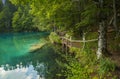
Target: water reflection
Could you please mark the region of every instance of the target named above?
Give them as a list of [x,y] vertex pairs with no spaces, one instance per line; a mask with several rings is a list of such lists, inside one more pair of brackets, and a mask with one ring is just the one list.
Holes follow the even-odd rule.
[[18,64],[15,66],[9,66],[9,64],[3,65],[0,67],[0,79],[9,79],[7,78],[12,79],[45,79],[45,74],[46,68],[44,63],[38,63],[38,61],[36,66],[34,66],[31,64],[30,64],[27,66],[23,66],[22,63]]

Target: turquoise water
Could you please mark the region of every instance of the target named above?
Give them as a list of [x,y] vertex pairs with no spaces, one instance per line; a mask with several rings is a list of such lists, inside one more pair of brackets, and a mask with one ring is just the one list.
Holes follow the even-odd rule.
[[[40,74],[44,75],[46,79],[58,79],[56,74],[60,72],[61,70],[61,69],[57,63],[56,60],[61,60],[61,58],[56,49],[56,47],[48,42],[48,43],[39,49],[38,49],[33,52],[30,51],[31,46],[37,44],[39,44],[45,42],[48,38],[49,33],[43,32],[39,32],[41,33],[10,33],[0,34],[0,67],[4,67],[5,70],[8,70],[8,67],[11,71],[11,69],[15,69],[22,64],[22,67],[28,67],[31,63],[34,67],[36,71],[37,69],[38,74],[40,75]],[[44,72],[42,68],[38,68],[36,67],[40,64],[44,64],[45,67]],[[9,68],[8,66],[9,64]]]
[[39,61],[41,58],[35,56],[39,56],[35,53],[30,53],[30,47],[33,45],[39,43],[37,42],[42,42],[41,39],[46,38],[46,37],[48,34],[49,33],[42,32],[40,33],[10,33],[0,34],[0,65],[10,64],[11,65],[16,65],[17,63],[24,62],[22,63],[27,64],[27,62],[33,61],[35,59]]

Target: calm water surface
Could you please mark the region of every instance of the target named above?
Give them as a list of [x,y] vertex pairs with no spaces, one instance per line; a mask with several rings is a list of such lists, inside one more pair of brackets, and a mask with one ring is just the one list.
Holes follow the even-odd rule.
[[42,32],[40,33],[10,33],[0,34],[0,65],[8,64],[13,65],[14,65],[18,63],[22,62],[26,64],[28,64],[26,63],[35,60],[33,59],[35,57],[36,60],[36,61],[40,59],[39,57],[37,60],[37,57],[34,56],[38,56],[38,55],[32,53],[28,53],[30,52],[30,47],[35,44],[42,42],[43,38],[47,38],[45,37],[49,34],[47,33]]
[[[52,44],[49,44],[49,43],[42,47],[43,48],[38,49],[31,53],[30,49],[32,45],[40,44],[45,42],[46,38],[48,38],[49,33],[43,32],[39,32],[41,33],[10,33],[0,34],[0,68],[2,68],[2,67],[6,70],[15,70],[17,68],[21,68],[22,65],[22,68],[26,68],[27,67],[31,64],[33,65],[35,69],[38,73],[37,74],[41,76],[42,74],[43,76],[43,78],[50,79],[55,79],[56,73],[59,73],[60,69],[58,64],[56,63],[56,59],[60,58],[59,54],[55,53],[57,52],[55,48]],[[1,76],[1,71],[0,74]],[[2,76],[4,76],[3,74]],[[36,77],[35,79],[37,79]]]

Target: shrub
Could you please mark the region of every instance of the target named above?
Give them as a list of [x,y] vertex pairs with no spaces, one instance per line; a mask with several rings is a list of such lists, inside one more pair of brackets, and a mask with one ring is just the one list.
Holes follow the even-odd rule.
[[56,43],[54,42],[59,43],[61,42],[60,39],[60,38],[55,32],[51,32],[49,36],[50,41],[53,43]]
[[115,65],[110,59],[106,58],[101,58],[100,61],[98,71],[99,69],[99,73],[101,77],[102,76],[111,71],[114,71],[115,69]]

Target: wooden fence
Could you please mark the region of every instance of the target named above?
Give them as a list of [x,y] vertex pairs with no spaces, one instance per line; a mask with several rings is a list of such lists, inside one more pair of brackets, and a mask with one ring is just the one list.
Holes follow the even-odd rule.
[[63,37],[61,37],[62,43],[63,44],[68,47],[74,47],[78,48],[82,47],[82,43],[91,42],[97,41],[99,39],[86,40],[74,40]]

